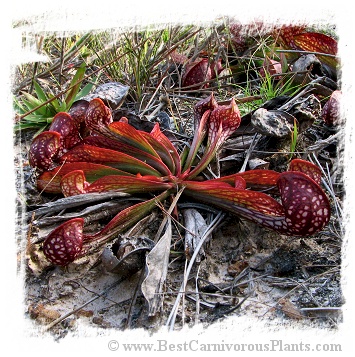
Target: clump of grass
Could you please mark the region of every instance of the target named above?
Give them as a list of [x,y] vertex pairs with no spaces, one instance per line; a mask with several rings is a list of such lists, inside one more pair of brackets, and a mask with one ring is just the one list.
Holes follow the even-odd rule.
[[84,77],[86,67],[84,62],[77,70],[70,83],[65,94],[62,99],[57,95],[52,92],[46,93],[42,88],[37,81],[33,81],[35,95],[25,92],[23,92],[22,98],[14,98],[14,109],[18,116],[18,120],[14,127],[15,131],[26,129],[37,129],[38,133],[46,129],[51,123],[55,115],[60,112],[68,112],[73,103],[89,93],[94,84],[90,83],[81,88],[81,83]]
[[[193,40],[194,34],[198,32],[194,27],[179,28],[175,28],[170,27],[160,30],[153,30],[149,29],[137,32],[120,33],[114,32],[107,32],[94,36],[88,47],[93,53],[93,64],[101,67],[110,62],[105,68],[106,75],[114,81],[119,81],[131,87],[129,95],[132,101],[136,103],[138,107],[141,107],[145,97],[160,83],[164,76],[167,76],[167,63],[170,53],[174,51],[180,45],[186,45]],[[111,61],[118,56],[122,56],[119,61]]]

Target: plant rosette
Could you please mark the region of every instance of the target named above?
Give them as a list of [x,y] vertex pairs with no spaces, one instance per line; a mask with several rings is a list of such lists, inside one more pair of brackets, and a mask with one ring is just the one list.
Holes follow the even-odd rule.
[[[48,261],[55,265],[64,266],[90,253],[93,247],[104,245],[149,214],[157,205],[181,190],[183,195],[199,202],[210,204],[222,210],[230,212],[281,234],[293,236],[309,236],[321,231],[330,219],[330,204],[327,196],[320,186],[321,170],[310,162],[298,159],[291,160],[288,171],[281,173],[272,170],[260,169],[237,173],[214,179],[207,179],[202,175],[228,137],[239,127],[241,119],[238,107],[233,99],[228,105],[219,105],[212,94],[199,102],[194,107],[195,132],[192,141],[180,154],[175,146],[161,130],[158,122],[150,133],[133,128],[125,117],[113,122],[111,110],[98,98],[92,99],[81,119],[85,124],[88,135],[84,137],[77,135],[76,126],[69,114],[59,114],[54,127],[36,137],[31,144],[29,156],[31,165],[40,171],[37,182],[38,190],[70,196],[86,193],[111,191],[149,195],[146,200],[122,210],[102,229],[94,234],[85,234],[84,219],[74,218],[63,223],[51,232],[43,242],[43,252]],[[257,187],[268,187],[277,189],[278,197],[258,191]]]

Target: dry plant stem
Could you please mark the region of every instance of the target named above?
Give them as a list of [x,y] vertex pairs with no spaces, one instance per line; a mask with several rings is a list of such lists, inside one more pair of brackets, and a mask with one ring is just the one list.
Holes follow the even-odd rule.
[[287,50],[279,49],[281,50],[277,50],[274,52],[283,53],[292,53],[307,54],[311,54],[325,56],[334,58],[338,58],[338,56],[331,54],[319,52],[306,51],[302,50]]
[[[285,110],[285,111],[294,105],[298,99],[304,96],[309,93],[311,93],[311,89],[310,89],[307,87],[302,90],[296,95],[291,99],[285,103],[285,104],[278,108],[279,111]],[[304,98],[303,101],[305,100]]]
[[[207,308],[212,309],[216,308],[216,305],[212,303],[207,302],[203,300],[201,301],[199,298],[199,305],[204,307]],[[197,299],[187,293],[186,294],[186,299],[191,301],[195,303],[197,303]],[[194,293],[193,293],[194,295],[196,294]],[[197,321],[196,323],[198,323]]]
[[127,314],[127,319],[125,328],[128,329],[131,327],[132,315],[133,315],[132,310],[134,306],[138,296],[139,289],[145,277],[145,269],[142,269],[140,275],[139,279],[136,285],[132,298],[130,299],[130,303],[129,310]]
[[43,227],[55,224],[62,221],[77,217],[82,217],[88,222],[94,222],[111,215],[114,215],[118,213],[118,211],[123,210],[125,206],[122,201],[116,200],[111,200],[113,201],[108,201],[94,205],[90,205],[79,212],[64,213],[65,210],[61,213],[57,215],[48,217],[44,217],[35,221],[36,227]]
[[253,139],[251,143],[249,148],[246,153],[245,159],[242,166],[240,170],[240,172],[244,172],[248,163],[250,156],[258,142],[261,139],[262,135],[258,133],[255,133],[253,137]]
[[344,134],[343,130],[339,130],[336,134],[334,134],[323,140],[319,140],[314,144],[308,147],[307,152],[309,152],[313,153],[319,151],[323,149],[337,140]]
[[[300,90],[297,94],[278,109],[278,110],[282,110],[286,111],[290,108],[296,103],[298,99],[307,95],[307,94],[311,94],[315,91],[326,92],[322,94],[326,96],[333,94],[333,90],[330,89],[318,83],[317,80],[313,80],[315,81],[310,82],[306,87]],[[302,72],[296,72],[294,74],[304,73]],[[305,101],[307,98],[303,99],[301,101]]]
[[60,61],[59,67],[58,82],[60,86],[61,84],[62,76],[64,60],[64,51],[65,37],[63,37],[61,43]]
[[185,273],[184,280],[178,293],[176,300],[168,318],[166,325],[168,327],[169,331],[173,330],[178,309],[181,298],[184,294],[185,289],[187,280],[197,256],[202,246],[207,238],[211,233],[216,226],[222,221],[225,216],[224,212],[219,212],[218,214],[211,223],[201,238],[192,256],[188,266]]
[[[151,104],[157,93],[160,88],[160,87],[164,80],[168,76],[163,76],[160,82],[152,96],[147,104],[145,109],[141,111],[141,115],[143,115],[148,111],[151,109]],[[160,101],[160,102],[156,109],[149,115],[148,120],[151,120],[156,114],[157,113],[164,108],[165,108],[166,104],[164,101]]]
[[[30,88],[29,93],[32,93],[34,86],[34,82],[38,67],[38,63],[40,62],[35,62],[33,68],[33,73],[32,75]],[[43,44],[44,37],[42,36],[40,36],[40,38],[38,42],[37,43],[37,53],[40,55]]]
[[57,199],[56,201],[43,204],[40,208],[33,210],[35,211],[28,212],[31,216],[33,212],[37,216],[59,212],[64,209],[72,208],[87,204],[90,204],[99,201],[105,200],[109,200],[117,198],[127,197],[131,195],[125,193],[119,192],[106,192],[102,193],[90,193],[73,196]]
[[221,105],[228,105],[233,98],[237,104],[242,104],[251,102],[262,99],[262,96],[254,95],[256,96],[250,96],[242,97],[234,96],[229,99],[230,100],[222,101],[218,101],[218,104]]
[[[342,223],[343,211],[341,206],[340,206],[337,198],[332,185],[332,182],[328,166],[327,164],[327,173],[326,173],[321,165],[318,160],[317,157],[313,151],[312,155],[318,166],[321,170],[323,174],[323,176],[327,178],[327,182],[322,176],[322,183],[327,190],[331,196],[333,200],[335,206],[335,210],[337,215],[338,220],[340,229],[341,229],[341,236],[344,236],[344,228]],[[309,157],[311,162],[312,162],[312,158],[309,153],[308,157]]]
[[262,279],[269,276],[268,274],[264,274],[256,277],[249,277],[250,273],[250,269],[247,269],[246,272],[249,278],[248,279],[237,284],[236,285],[233,281],[233,286],[232,284],[230,288],[227,289],[231,289],[230,295],[231,293],[232,295],[232,290],[244,285],[248,284],[249,286],[253,284],[254,282]]
[[311,308],[301,308],[300,311],[305,312],[323,312],[327,313],[332,312],[341,312],[342,310],[342,308],[340,307],[313,307]]
[[197,269],[195,282],[196,298],[195,318],[195,324],[196,326],[199,322],[200,304],[200,298],[198,286],[198,279],[200,268],[200,264]]
[[157,242],[161,236],[163,230],[165,226],[167,221],[171,215],[171,214],[175,208],[180,197],[183,192],[184,188],[184,187],[180,189],[174,198],[173,201],[170,206],[155,236],[154,242]]
[[[200,32],[202,30],[200,29],[196,29],[198,30],[194,31],[183,38],[174,45],[168,48],[168,51],[160,55],[165,57],[163,59],[169,55],[170,54],[183,43]],[[158,55],[157,58],[154,62],[153,61],[152,67],[154,67],[159,64],[162,60]]]
[[[182,294],[182,314],[181,312],[182,317],[181,317],[183,328],[185,325],[185,310],[186,294]],[[183,281],[183,286],[186,287],[188,279],[188,275],[186,274],[188,262],[189,261],[185,260],[184,270]],[[185,287],[184,290],[182,291],[185,291]]]
[[239,308],[249,297],[249,295],[248,295],[243,298],[243,299],[230,309],[224,312],[223,315],[227,315],[233,312]]

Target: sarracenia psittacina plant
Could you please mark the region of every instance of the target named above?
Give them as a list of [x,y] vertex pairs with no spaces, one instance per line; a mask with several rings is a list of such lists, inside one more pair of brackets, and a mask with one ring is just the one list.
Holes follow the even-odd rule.
[[[47,259],[54,264],[64,266],[89,253],[92,249],[109,241],[148,214],[156,205],[183,188],[183,195],[233,213],[283,234],[305,236],[317,233],[328,223],[330,216],[330,207],[328,199],[320,186],[321,170],[310,162],[296,159],[290,163],[289,171],[282,173],[270,170],[252,170],[214,179],[204,180],[200,175],[213,159],[223,143],[238,127],[241,119],[238,107],[233,99],[229,105],[219,105],[212,95],[196,104],[194,112],[195,132],[191,145],[179,154],[175,147],[156,124],[150,133],[138,130],[129,124],[126,118],[113,122],[110,111],[100,99],[92,99],[85,113],[85,122],[88,135],[77,142],[76,130],[72,136],[67,129],[76,125],[76,120],[63,116],[64,120],[58,119],[54,128],[37,136],[33,141],[30,150],[30,164],[42,170],[37,181],[39,190],[69,196],[93,192],[116,191],[132,194],[152,194],[147,200],[127,208],[120,212],[99,232],[90,235],[84,233],[84,219],[74,218],[62,224],[50,233],[43,243],[43,250]],[[280,193],[280,201],[259,190],[273,188]]]

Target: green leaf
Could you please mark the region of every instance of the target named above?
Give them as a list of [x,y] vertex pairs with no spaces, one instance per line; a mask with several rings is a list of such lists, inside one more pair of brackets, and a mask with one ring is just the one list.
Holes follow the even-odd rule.
[[[54,112],[54,116],[55,114],[65,110],[63,110],[63,103],[62,103],[52,94],[50,94],[49,97],[49,99],[52,99],[51,104],[53,108],[55,113]],[[64,109],[65,109],[66,106],[64,102]]]
[[[48,122],[48,116],[39,115],[35,114],[32,113],[23,118],[22,121],[27,122],[43,124],[47,124]],[[52,116],[51,118],[53,118]]]
[[292,158],[293,154],[294,153],[296,148],[298,135],[298,131],[296,119],[294,121],[294,129],[292,133],[290,134],[292,135],[290,149],[290,158]]
[[38,83],[35,81],[33,81],[34,88],[37,96],[40,101],[45,102],[49,100],[48,96],[45,93]]
[[66,109],[69,109],[73,103],[79,91],[81,83],[84,77],[85,73],[86,67],[85,63],[82,63],[80,67],[77,70],[69,86],[71,88],[68,92],[65,98]]
[[94,86],[95,86],[98,81],[98,77],[96,77],[91,81],[93,82],[89,83],[82,88],[77,94],[74,101],[76,101],[89,94]]
[[23,99],[23,103],[30,109],[28,110],[33,110],[34,108],[39,107],[39,108],[35,110],[35,114],[36,113],[44,115],[48,115],[48,107],[45,105],[43,105],[43,102],[29,93],[23,92],[23,97],[24,95],[25,99]]
[[23,122],[14,125],[14,131],[18,131],[26,129],[36,129],[40,128],[40,132],[39,133],[43,131],[46,127],[38,123],[21,123]]
[[25,103],[21,103],[17,98],[13,98],[13,106],[15,111],[20,114],[23,114],[29,111],[29,109],[23,104]]

